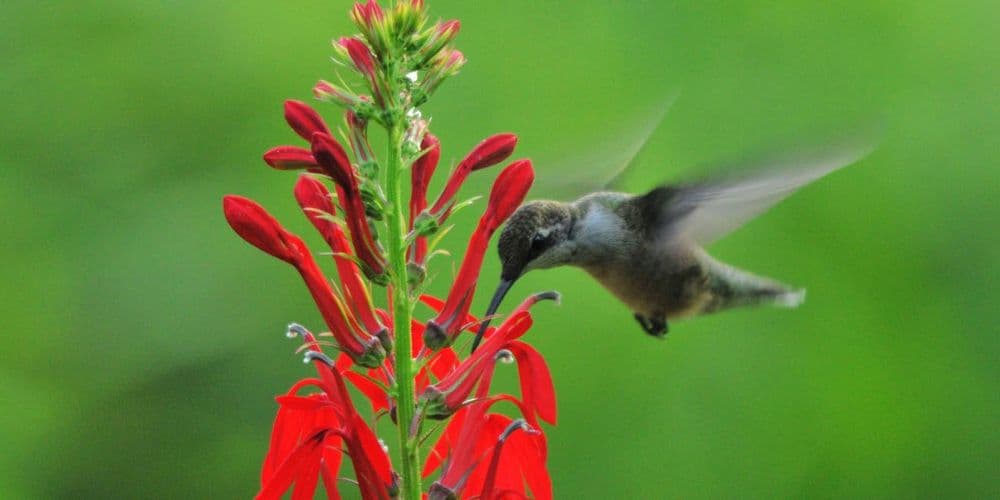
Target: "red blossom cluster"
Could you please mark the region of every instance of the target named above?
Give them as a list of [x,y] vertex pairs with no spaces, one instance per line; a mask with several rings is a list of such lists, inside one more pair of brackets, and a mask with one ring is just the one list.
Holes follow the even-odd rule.
[[[389,149],[401,156],[396,163],[376,158],[368,141],[368,123],[401,128],[399,108],[414,109],[441,83],[429,81],[453,73],[457,51],[448,47],[460,27],[457,21],[441,22],[427,28],[423,2],[401,1],[388,11],[372,0],[355,4],[351,14],[362,34],[334,42],[354,66],[371,95],[356,93],[321,81],[313,91],[346,107],[346,150],[314,108],[296,100],[285,102],[285,120],[308,146],[279,146],[264,153],[265,162],[278,170],[305,170],[294,187],[294,198],[331,251],[338,284],[332,286],[301,238],[290,232],[253,200],[233,195],[224,197],[224,217],[245,241],[293,266],[301,275],[330,333],[315,335],[299,324],[290,325],[288,335],[301,338],[318,376],[299,381],[277,400],[279,407],[263,468],[258,498],[279,498],[291,488],[293,499],[311,498],[321,478],[328,498],[339,498],[338,478],[344,455],[351,461],[362,498],[410,497],[406,483],[420,484],[421,478],[393,468],[388,446],[377,437],[374,424],[360,415],[344,382],[351,382],[370,403],[374,421],[387,415],[401,431],[401,458],[434,435],[428,420],[449,420],[435,442],[422,450],[428,454],[419,477],[436,478],[423,496],[431,498],[552,498],[546,463],[546,441],[539,422],[556,423],[555,392],[543,356],[521,339],[533,323],[528,309],[540,300],[558,298],[552,291],[531,296],[494,328],[489,328],[482,346],[463,360],[452,346],[463,332],[471,333],[480,322],[469,314],[480,270],[491,236],[523,201],[535,177],[530,160],[517,160],[504,167],[494,182],[484,212],[472,234],[458,272],[445,301],[422,293],[431,246],[427,238],[442,228],[458,205],[455,198],[469,174],[504,162],[512,155],[517,139],[513,134],[498,134],[485,139],[455,166],[432,205],[426,196],[442,150],[420,117],[402,119],[411,148]],[[489,392],[496,363],[516,360],[520,382],[520,397]],[[393,199],[385,168],[410,168],[409,214],[404,214],[405,200]],[[423,68],[427,79],[400,87],[398,69]],[[405,234],[393,237],[392,208],[406,217]],[[422,323],[409,314],[420,301],[436,316]],[[388,308],[377,308],[372,286],[385,286]],[[504,401],[521,415],[517,420],[491,410]],[[335,361],[322,352],[326,336],[340,353]],[[413,42],[400,60],[400,41],[407,35]],[[401,398],[404,376],[413,397]],[[408,328],[395,328],[398,318],[407,318]],[[406,267],[398,266],[397,258],[406,259]],[[399,345],[409,345],[408,352],[399,352]],[[399,415],[414,416],[406,422]]]

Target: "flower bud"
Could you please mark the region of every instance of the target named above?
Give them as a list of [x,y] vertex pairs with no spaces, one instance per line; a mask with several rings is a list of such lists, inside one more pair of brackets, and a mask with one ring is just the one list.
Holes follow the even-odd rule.
[[442,215],[454,202],[454,198],[463,183],[471,172],[493,166],[507,159],[514,151],[517,141],[517,136],[509,133],[502,133],[490,137],[484,140],[473,149],[455,168],[451,174],[442,193],[430,211],[435,214]]
[[309,141],[314,133],[319,132],[329,134],[330,132],[323,120],[315,110],[303,102],[295,100],[287,100],[284,105],[285,119],[294,131],[305,140]]
[[293,146],[278,146],[267,151],[263,156],[263,160],[272,167],[279,170],[288,170],[311,169],[318,166],[310,150]]

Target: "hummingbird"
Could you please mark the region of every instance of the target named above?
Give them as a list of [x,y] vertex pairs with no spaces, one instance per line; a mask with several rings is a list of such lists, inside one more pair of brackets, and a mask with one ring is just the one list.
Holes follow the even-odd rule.
[[561,266],[580,267],[633,311],[634,318],[644,332],[659,339],[667,336],[669,321],[740,307],[767,305],[795,308],[805,300],[805,290],[728,265],[710,256],[705,247],[751,220],[804,186],[865,156],[867,148],[839,148],[820,154],[801,156],[756,168],[746,175],[716,177],[688,183],[664,184],[640,195],[614,191],[593,192],[570,202],[545,200],[527,202],[514,212],[499,235],[498,251],[502,269],[500,280],[471,349],[475,350],[490,320],[513,284],[527,272]]

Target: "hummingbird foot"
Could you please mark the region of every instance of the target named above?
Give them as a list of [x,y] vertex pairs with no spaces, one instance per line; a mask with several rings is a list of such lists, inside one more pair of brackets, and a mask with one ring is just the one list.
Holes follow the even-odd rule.
[[667,322],[663,319],[654,319],[646,317],[638,313],[634,313],[634,317],[646,333],[651,336],[662,339],[665,338],[669,330]]

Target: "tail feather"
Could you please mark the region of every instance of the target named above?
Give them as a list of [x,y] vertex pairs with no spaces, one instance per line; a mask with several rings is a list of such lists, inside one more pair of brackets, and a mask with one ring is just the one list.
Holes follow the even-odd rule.
[[712,312],[735,307],[748,306],[771,305],[784,308],[796,308],[805,301],[806,290],[802,288],[795,288],[776,281],[753,274],[719,262],[715,260],[710,267],[709,278],[709,287],[712,293],[712,299],[705,307],[703,312]]

